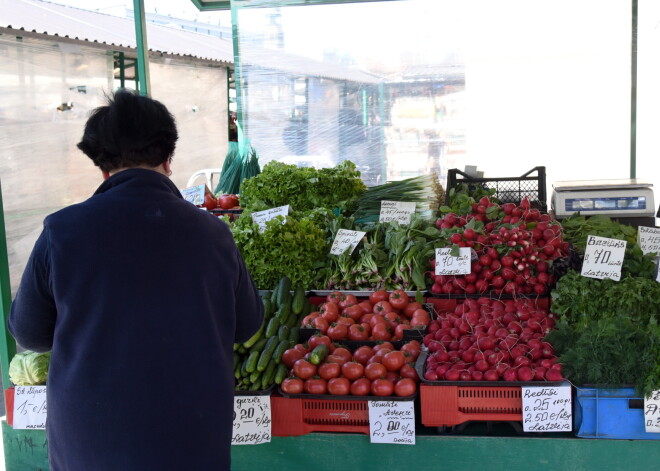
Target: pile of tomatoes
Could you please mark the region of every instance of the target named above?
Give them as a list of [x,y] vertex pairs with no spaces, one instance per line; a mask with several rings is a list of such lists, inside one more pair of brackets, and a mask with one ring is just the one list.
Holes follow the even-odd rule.
[[403,339],[403,331],[409,329],[422,329],[427,327],[431,320],[430,314],[421,303],[411,300],[406,292],[402,290],[396,290],[389,292],[385,290],[379,290],[371,293],[368,299],[358,299],[355,295],[334,291],[328,294],[324,303],[320,304],[317,311],[311,313],[302,320],[301,327],[318,329],[321,333],[326,335],[333,341],[347,340],[358,341],[395,341]]
[[[327,335],[318,334],[311,337],[306,344],[298,344],[283,353],[281,361],[290,369],[287,378],[281,383],[281,389],[286,394],[343,395],[364,396],[392,396],[407,397],[416,393],[419,381],[417,373],[413,365],[420,353],[420,342],[415,340],[405,343],[398,351],[391,342],[386,341],[374,346],[363,345],[353,351],[333,343]],[[311,356],[316,347],[323,344],[329,348],[329,354],[320,360]]]

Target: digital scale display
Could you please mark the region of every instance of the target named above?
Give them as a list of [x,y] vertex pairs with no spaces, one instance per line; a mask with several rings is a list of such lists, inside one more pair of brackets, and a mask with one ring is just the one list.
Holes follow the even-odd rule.
[[645,210],[647,206],[646,196],[635,196],[633,197],[609,197],[587,198],[571,198],[565,200],[565,211],[575,212],[580,211],[611,211],[615,210],[628,211],[634,211]]

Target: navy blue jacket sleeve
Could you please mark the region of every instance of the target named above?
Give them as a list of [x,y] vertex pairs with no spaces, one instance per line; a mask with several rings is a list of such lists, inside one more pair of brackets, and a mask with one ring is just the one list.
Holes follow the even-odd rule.
[[240,343],[249,339],[260,327],[263,321],[263,305],[261,299],[242,257],[239,250],[237,248],[236,253],[239,269],[238,285],[236,291],[237,306],[236,307],[236,323],[235,342]]
[[37,240],[34,248],[29,258],[15,299],[12,305],[8,321],[8,327],[18,344],[27,349],[39,352],[46,352],[51,350],[53,341],[54,329],[57,313],[51,287],[50,279],[48,241],[48,232],[46,227]]

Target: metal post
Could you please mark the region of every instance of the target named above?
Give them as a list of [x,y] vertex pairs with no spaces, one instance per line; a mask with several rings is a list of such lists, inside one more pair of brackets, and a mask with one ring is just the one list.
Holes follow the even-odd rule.
[[380,131],[379,133],[380,137],[381,180],[380,184],[383,184],[387,182],[387,163],[386,148],[384,128],[385,126],[385,100],[384,85],[382,81],[378,85],[378,111]]
[[2,370],[2,381],[4,390],[10,386],[9,371],[9,362],[16,352],[16,343],[7,328],[7,318],[11,305],[11,289],[9,273],[8,255],[5,226],[4,221],[4,208],[2,200],[2,189],[0,184],[0,320],[3,332],[0,335],[0,366]]
[[244,111],[243,92],[242,71],[240,51],[239,31],[238,20],[238,11],[239,7],[237,1],[231,0],[232,42],[233,40],[234,66],[234,79],[236,94],[236,109],[237,123],[243,131],[245,133],[247,133],[247,123],[244,122],[243,111]]
[[133,0],[134,6],[134,14],[136,38],[137,60],[137,66],[139,89],[140,95],[150,95],[150,76],[149,72],[148,51],[146,32],[146,24],[144,6],[144,0]]
[[637,106],[637,72],[638,30],[638,0],[632,0],[632,18],[631,59],[631,124],[630,147],[630,179],[636,178],[636,128]]

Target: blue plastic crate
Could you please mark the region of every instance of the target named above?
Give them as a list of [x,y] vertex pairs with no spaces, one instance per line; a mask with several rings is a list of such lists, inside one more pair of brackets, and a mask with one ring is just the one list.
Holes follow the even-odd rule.
[[629,439],[660,440],[660,433],[646,433],[643,412],[643,398],[636,397],[634,388],[605,389],[599,388],[576,388],[577,401],[575,402],[574,423],[577,436],[584,438]]

